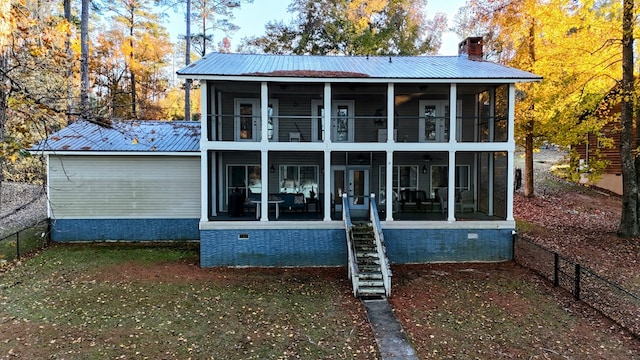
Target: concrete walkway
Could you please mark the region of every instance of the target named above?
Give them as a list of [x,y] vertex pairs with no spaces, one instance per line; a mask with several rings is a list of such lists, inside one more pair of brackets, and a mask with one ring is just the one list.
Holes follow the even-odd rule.
[[362,300],[367,312],[367,316],[375,336],[378,345],[382,360],[418,360],[416,353],[409,343],[400,323],[391,308],[387,299],[373,299],[371,300]]

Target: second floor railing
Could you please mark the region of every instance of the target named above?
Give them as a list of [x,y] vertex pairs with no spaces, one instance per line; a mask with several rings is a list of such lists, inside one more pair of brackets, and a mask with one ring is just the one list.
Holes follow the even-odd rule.
[[[270,116],[265,123],[260,116],[222,114],[209,117],[209,139],[217,141],[249,141],[258,142],[262,140],[262,127],[266,126],[267,139],[271,142],[323,142],[327,136],[332,143],[364,143],[387,142],[388,138],[387,118],[375,116],[332,117],[330,124],[326,124],[323,117],[304,115],[286,115]],[[394,119],[392,141],[415,143],[442,143],[449,142],[451,138],[451,126],[449,118],[440,117],[397,116]],[[508,126],[505,117],[457,117],[454,137],[457,142],[506,142],[508,138]]]

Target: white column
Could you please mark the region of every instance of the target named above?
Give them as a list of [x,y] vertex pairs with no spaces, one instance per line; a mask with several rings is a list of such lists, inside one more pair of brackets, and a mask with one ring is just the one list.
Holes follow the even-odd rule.
[[323,120],[324,128],[324,143],[326,144],[330,143],[330,138],[332,133],[331,129],[332,123],[331,117],[332,109],[331,98],[332,94],[331,87],[331,83],[324,83],[324,93],[323,100],[324,116]]
[[490,100],[489,111],[490,109],[488,125],[489,135],[489,141],[492,142],[495,140],[495,88],[492,88],[489,93],[490,93]]
[[261,205],[260,203],[261,210],[261,214],[260,221],[268,221],[268,212],[269,208],[268,199],[268,177],[269,173],[268,164],[268,150],[262,150],[261,153],[261,189]]
[[323,173],[324,181],[324,197],[322,200],[324,221],[331,221],[331,195],[332,191],[331,186],[331,175],[332,177],[331,168],[331,162],[330,164],[331,156],[331,152],[328,150],[324,150],[323,157],[323,163],[324,175]]
[[331,153],[329,148],[331,133],[331,98],[332,94],[331,83],[328,82],[324,84],[323,99],[323,104],[324,114],[323,119],[324,135],[323,142],[326,147],[323,154],[324,172],[324,190],[323,207],[324,221],[331,221],[331,195],[332,197],[331,180],[332,175],[331,166]]
[[385,177],[386,187],[385,185],[386,193],[386,210],[385,208],[386,216],[386,221],[393,221],[393,159],[393,151],[387,149],[386,156]]
[[[386,154],[385,169],[385,183],[386,181],[385,205],[386,221],[393,221],[393,184],[392,180],[393,172],[393,151],[387,150]],[[394,133],[395,93],[394,83],[388,83],[387,98],[387,143],[392,143],[394,140]]]
[[509,84],[508,103],[508,141],[510,145],[507,154],[507,195],[506,220],[514,220],[513,210],[514,188],[514,156],[515,148],[514,127],[515,117],[514,113],[515,103],[515,84]]
[[[261,200],[260,221],[268,221],[269,210],[268,197],[268,152],[262,149],[261,154]],[[268,96],[269,98],[268,90],[268,86],[267,82],[261,82],[260,105],[260,142],[268,142],[268,129],[267,125],[268,121]]]
[[455,151],[451,150],[449,151],[448,166],[448,173],[447,212],[447,221],[451,222],[455,221],[455,205],[456,201],[455,196],[455,155]]
[[[455,207],[456,203],[455,194],[455,172],[456,168],[455,164],[456,153],[454,148],[450,146],[448,154],[448,165],[447,212],[447,221],[451,222],[455,221]],[[453,144],[457,143],[456,138],[457,126],[456,122],[457,102],[457,84],[454,83],[450,84],[449,103],[449,143]]]
[[449,142],[453,143],[457,142],[457,85],[454,83],[450,84],[449,105]]
[[395,102],[395,96],[394,83],[388,83],[387,96],[387,143],[391,143],[394,139],[394,124]]
[[46,175],[46,193],[48,201],[46,201],[47,207],[47,214],[48,218],[53,219],[51,205],[51,180],[50,176],[51,172],[51,161],[50,154],[46,153],[45,156],[46,170],[47,168]]
[[261,82],[260,113],[260,142],[268,142],[268,108],[269,104],[268,97],[269,97],[268,90],[268,86],[267,82]]
[[[202,81],[201,84],[200,100],[201,104],[201,135],[200,140],[201,174],[200,184],[201,192],[201,221],[208,221],[209,212],[209,208],[212,207],[212,216],[217,216],[216,210],[218,206],[215,206],[217,199],[216,197],[215,184],[214,168],[209,168],[209,155],[204,145],[208,142],[207,131],[210,122],[215,122],[215,117],[209,115],[209,110],[207,106],[208,89],[206,81]],[[209,187],[209,178],[212,179],[211,187]],[[213,106],[213,112],[215,112],[215,106]],[[216,165],[214,160],[212,167]]]

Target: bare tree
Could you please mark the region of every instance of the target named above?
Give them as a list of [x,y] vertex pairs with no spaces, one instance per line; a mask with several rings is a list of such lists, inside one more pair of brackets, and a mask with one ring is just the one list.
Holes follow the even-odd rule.
[[89,44],[88,29],[90,0],[82,0],[81,7],[81,61],[80,65],[81,81],[80,99],[81,117],[86,120],[90,120],[89,97],[90,84],[89,81]]
[[[6,77],[8,65],[7,54],[6,50],[8,45],[8,41],[10,32],[10,14],[11,6],[10,1],[0,2],[0,143],[4,143],[5,127],[7,116],[7,106],[8,90],[10,87],[7,76]],[[4,178],[3,173],[4,157],[0,157],[0,204],[2,204],[2,199],[1,195]]]
[[[189,65],[192,62],[190,61],[191,55],[191,0],[186,0],[186,34],[185,41],[186,39],[185,54],[185,66]],[[191,83],[190,79],[185,79],[185,120],[189,121],[191,120],[190,105],[190,99]]]

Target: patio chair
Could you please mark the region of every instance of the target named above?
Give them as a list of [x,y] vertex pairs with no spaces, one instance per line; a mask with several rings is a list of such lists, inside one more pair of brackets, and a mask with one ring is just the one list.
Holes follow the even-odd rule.
[[441,209],[443,214],[446,214],[447,210],[448,200],[447,202],[448,191],[448,187],[438,188],[438,196],[440,204]]
[[470,190],[463,190],[460,195],[461,198],[460,207],[461,212],[465,213],[465,209],[470,209],[472,213],[474,210],[475,212],[475,207],[474,196],[473,192]]

